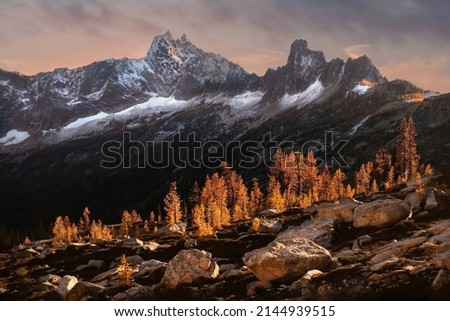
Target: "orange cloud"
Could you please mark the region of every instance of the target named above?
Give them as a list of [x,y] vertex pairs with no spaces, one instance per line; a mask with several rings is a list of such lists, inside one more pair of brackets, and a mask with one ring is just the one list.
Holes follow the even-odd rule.
[[357,58],[367,53],[367,49],[372,45],[369,44],[359,44],[355,45],[342,49],[346,55],[353,59]]

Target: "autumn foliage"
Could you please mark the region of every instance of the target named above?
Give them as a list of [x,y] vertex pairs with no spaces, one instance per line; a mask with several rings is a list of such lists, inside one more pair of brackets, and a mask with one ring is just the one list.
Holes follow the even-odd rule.
[[121,284],[129,286],[133,281],[133,270],[130,264],[128,263],[125,255],[121,255],[120,263],[117,270],[118,276]]
[[356,180],[356,193],[369,194],[377,192],[380,188],[389,189],[398,184],[404,183],[411,179],[420,180],[422,175],[431,175],[432,170],[430,165],[425,166],[420,164],[420,156],[417,150],[417,145],[415,140],[417,135],[413,118],[403,118],[399,127],[400,134],[396,142],[394,156],[386,149],[380,149],[375,156],[375,165],[370,161],[361,165],[355,176]]
[[[433,171],[430,165],[419,164],[420,158],[415,140],[417,135],[412,117],[402,120],[399,129],[400,133],[393,153],[385,148],[378,150],[374,159],[360,165],[354,176],[355,182],[354,187],[348,183],[346,174],[339,168],[334,170],[326,166],[318,166],[316,157],[313,152],[303,154],[297,151],[284,152],[278,148],[273,157],[273,164],[269,169],[265,195],[261,190],[258,179],[253,178],[248,189],[242,177],[225,162],[221,166],[221,171],[207,175],[202,187],[196,181],[186,202],[182,202],[182,198],[178,192],[176,182],[172,182],[164,199],[164,213],[151,212],[147,220],[143,221],[141,217],[135,210],[123,212],[119,231],[114,231],[99,220],[92,220],[89,208],[85,208],[78,225],[71,223],[69,217],[58,216],[53,227],[53,244],[68,244],[88,237],[109,240],[116,234],[138,236],[142,233],[156,233],[161,224],[176,224],[184,221],[191,227],[196,228],[195,232],[198,237],[207,236],[235,222],[252,220],[252,232],[257,231],[261,220],[255,215],[266,207],[280,211],[295,207],[305,208],[316,202],[326,201],[333,202],[345,197],[352,197],[356,194],[372,194],[384,189],[389,189],[410,179],[420,180],[422,175],[431,175]],[[124,278],[128,279],[126,262],[122,260]]]
[[177,192],[177,186],[175,181],[170,184],[170,188],[168,194],[165,196],[164,201],[165,206],[164,209],[166,213],[166,217],[168,225],[169,224],[175,224],[181,222],[182,215],[181,208],[181,201],[180,197]]
[[68,216],[63,217],[59,215],[56,219],[54,226],[52,230],[53,234],[53,245],[60,245],[69,244],[77,240],[78,234],[78,229],[76,225],[71,222]]

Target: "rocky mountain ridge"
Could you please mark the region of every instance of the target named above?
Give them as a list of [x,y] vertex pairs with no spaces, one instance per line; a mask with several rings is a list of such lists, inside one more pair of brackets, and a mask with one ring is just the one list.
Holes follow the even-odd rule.
[[[22,146],[29,149],[40,143],[48,144],[47,138],[81,118],[84,123],[94,122],[98,119],[114,115],[155,98],[161,98],[163,102],[157,102],[151,106],[167,107],[167,99],[173,98],[173,102],[186,102],[185,107],[194,108],[205,103],[223,105],[236,99],[240,108],[258,104],[259,115],[268,112],[264,106],[271,105],[272,112],[267,119],[286,108],[299,107],[319,101],[325,101],[338,93],[347,95],[353,92],[362,94],[372,87],[387,82],[366,55],[356,59],[326,61],[322,52],[309,50],[306,40],[297,40],[292,44],[286,66],[270,69],[261,77],[246,72],[239,66],[215,54],[205,52],[191,43],[185,35],[176,40],[169,31],[162,35],[155,37],[145,57],[141,59],[109,59],[71,70],[64,68],[31,76],[25,76],[15,73],[0,71],[1,136],[0,147],[8,152]],[[12,130],[26,134],[27,138],[14,140]],[[108,132],[112,128],[104,127],[101,133]],[[127,125],[128,121],[121,119],[122,126]],[[75,133],[75,137],[84,136],[82,132]],[[237,120],[249,118],[245,114]],[[161,108],[163,113],[171,108]],[[27,144],[20,144],[27,140]]]
[[[53,221],[55,213],[75,215],[87,204],[107,223],[127,206],[143,212],[155,209],[166,192],[169,181],[176,180],[187,193],[194,181],[203,179],[206,169],[193,170],[170,167],[160,171],[150,168],[141,169],[135,164],[129,169],[104,169],[99,166],[104,158],[101,152],[105,141],[122,141],[124,132],[130,132],[133,140],[158,143],[170,139],[179,132],[184,138],[193,132],[201,143],[212,140],[225,144],[231,141],[261,141],[268,132],[278,141],[292,141],[296,147],[310,140],[323,141],[325,131],[332,131],[335,140],[349,139],[343,154],[349,166],[349,177],[355,166],[382,147],[391,147],[397,136],[400,119],[413,116],[418,128],[418,143],[423,162],[444,170],[449,167],[450,147],[444,137],[449,137],[450,97],[425,91],[404,80],[386,81],[366,55],[356,59],[325,61],[323,53],[308,49],[306,40],[298,40],[293,43],[285,66],[270,70],[262,77],[247,73],[239,66],[215,54],[207,53],[190,43],[185,36],[175,40],[169,32],[155,38],[146,56],[141,59],[109,59],[71,70],[61,69],[29,77],[0,70],[0,203],[9,215],[1,221],[7,228],[30,229],[42,220],[44,225]],[[261,166],[248,173],[241,173],[247,181],[258,175],[264,185],[265,171]]]

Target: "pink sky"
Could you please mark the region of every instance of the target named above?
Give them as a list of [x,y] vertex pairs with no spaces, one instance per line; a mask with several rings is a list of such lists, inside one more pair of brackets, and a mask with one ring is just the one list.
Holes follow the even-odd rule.
[[30,75],[60,67],[72,68],[103,59],[125,57],[136,58],[145,56],[153,37],[170,29],[176,38],[185,33],[194,44],[205,50],[217,53],[239,64],[247,70],[261,75],[270,67],[274,68],[286,63],[290,45],[297,38],[307,39],[311,49],[323,51],[328,60],[336,57],[347,58],[367,54],[387,79],[403,78],[423,88],[444,92],[450,92],[450,33],[449,18],[450,6],[447,0],[433,0],[427,3],[417,0],[400,0],[394,4],[387,0],[373,1],[342,0],[338,1],[276,0],[215,1],[199,0],[184,1],[114,0],[5,0],[0,3],[0,68]]

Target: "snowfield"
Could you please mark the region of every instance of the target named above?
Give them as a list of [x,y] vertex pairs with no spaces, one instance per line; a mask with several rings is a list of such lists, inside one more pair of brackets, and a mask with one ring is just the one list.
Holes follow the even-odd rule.
[[357,93],[359,95],[364,95],[367,91],[368,89],[372,88],[372,86],[364,85],[357,84],[353,89],[352,92]]
[[190,102],[189,101],[177,100],[171,96],[172,97],[164,97],[153,95],[147,102],[140,104],[135,105],[117,113],[113,114],[113,116],[117,116],[121,117],[126,116],[132,116],[147,111],[157,112],[162,111],[170,111],[186,105]]
[[310,85],[307,89],[302,92],[293,95],[285,94],[281,99],[279,104],[283,107],[290,107],[294,105],[298,105],[298,107],[302,107],[318,99],[321,95],[324,90],[323,85],[318,78],[314,83]]
[[19,131],[15,129],[8,131],[6,135],[4,137],[0,138],[0,144],[4,144],[4,146],[12,145],[14,144],[18,144],[24,141],[30,137],[30,134],[26,131]]
[[252,91],[248,91],[236,96],[225,102],[228,105],[233,108],[241,108],[248,107],[254,105],[259,102],[260,102],[264,94],[265,93],[259,92],[261,91],[250,92]]
[[355,134],[360,127],[372,116],[370,115],[365,117],[353,127],[352,128],[349,132],[349,135],[351,135]]
[[98,114],[86,117],[80,118],[70,123],[64,127],[62,128],[65,129],[72,129],[80,127],[92,121],[97,120],[104,118],[108,116],[108,114],[103,112],[99,112]]

